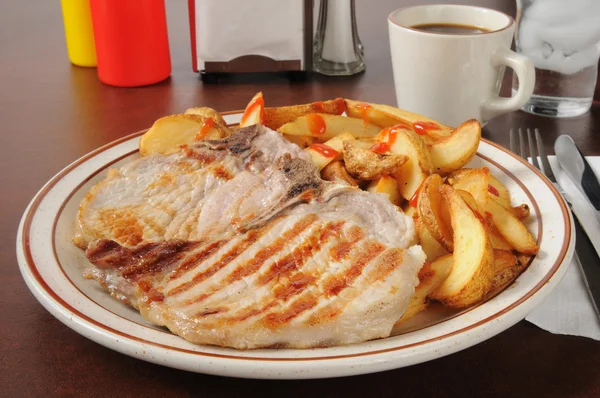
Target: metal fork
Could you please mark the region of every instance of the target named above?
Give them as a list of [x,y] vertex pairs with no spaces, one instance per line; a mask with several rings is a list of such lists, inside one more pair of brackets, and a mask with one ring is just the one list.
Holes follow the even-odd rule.
[[[528,145],[528,151],[527,150],[523,130],[519,127],[518,130],[510,129],[510,150],[516,154],[527,160],[528,153],[531,158],[531,163],[545,175],[552,183],[561,195],[565,199],[565,194],[563,189],[557,182],[549,162],[539,130],[536,127],[533,134],[530,128],[526,128]],[[541,163],[541,168],[538,161],[538,157],[538,153]],[[537,155],[536,152],[536,146],[537,148]]]
[[[523,130],[519,127],[518,132],[512,128],[510,131],[510,147],[511,151],[527,160],[528,151],[531,159],[531,163],[543,173],[552,183],[565,200],[572,213],[576,238],[576,246],[574,256],[582,269],[586,280],[588,291],[592,299],[592,303],[597,315],[600,317],[600,273],[598,269],[598,264],[600,260],[588,236],[579,221],[576,215],[572,212],[572,204],[566,199],[564,191],[558,183],[551,169],[538,128],[534,129],[534,135],[528,127],[527,132],[528,150],[527,152]],[[541,168],[537,158],[536,147],[542,166]]]

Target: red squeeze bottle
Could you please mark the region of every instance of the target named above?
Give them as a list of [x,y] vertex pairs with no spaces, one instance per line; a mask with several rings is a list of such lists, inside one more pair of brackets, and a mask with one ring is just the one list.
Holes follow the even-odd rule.
[[159,82],[167,78],[171,72],[171,66],[164,0],[90,0],[90,4],[96,49],[98,76],[101,81],[110,85],[124,87],[131,87],[148,85]]

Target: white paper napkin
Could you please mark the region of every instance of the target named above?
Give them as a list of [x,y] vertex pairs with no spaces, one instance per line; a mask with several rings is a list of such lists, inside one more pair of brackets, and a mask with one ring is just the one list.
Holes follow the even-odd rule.
[[[580,264],[574,259],[561,282],[542,304],[535,309],[526,319],[539,327],[552,333],[588,337],[600,341],[600,321],[593,307],[592,303]],[[557,180],[565,192],[566,199],[571,203],[574,212],[596,248],[600,253],[600,222],[593,207],[562,170],[555,157],[550,157],[550,162]],[[600,157],[586,157],[596,175],[600,177]]]

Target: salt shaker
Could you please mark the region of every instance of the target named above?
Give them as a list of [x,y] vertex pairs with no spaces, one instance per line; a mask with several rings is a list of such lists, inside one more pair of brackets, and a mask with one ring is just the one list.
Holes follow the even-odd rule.
[[351,75],[364,71],[365,67],[363,58],[364,52],[357,30],[354,0],[321,0],[317,29],[314,42],[313,63],[313,70],[324,75],[336,76]]

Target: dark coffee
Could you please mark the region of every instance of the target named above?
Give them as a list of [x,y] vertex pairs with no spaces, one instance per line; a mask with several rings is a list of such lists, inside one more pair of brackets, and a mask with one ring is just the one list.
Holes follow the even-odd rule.
[[449,34],[478,34],[490,32],[485,28],[468,25],[452,24],[448,24],[434,23],[432,24],[425,24],[415,25],[411,28],[429,32],[433,32]]

